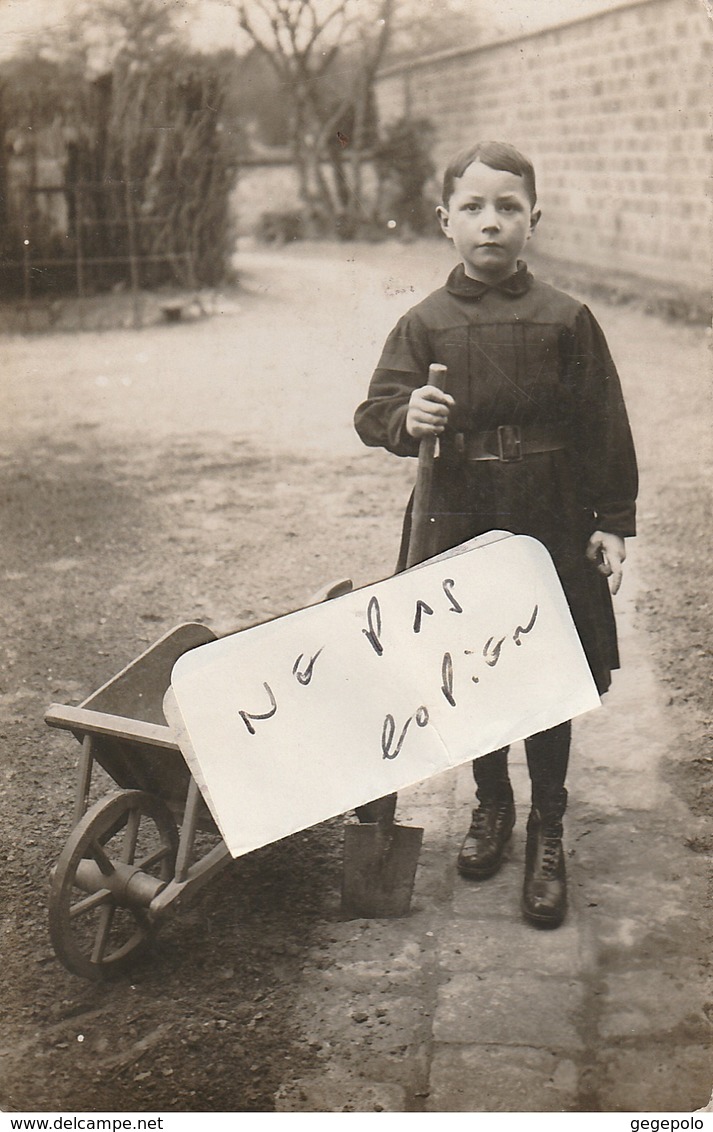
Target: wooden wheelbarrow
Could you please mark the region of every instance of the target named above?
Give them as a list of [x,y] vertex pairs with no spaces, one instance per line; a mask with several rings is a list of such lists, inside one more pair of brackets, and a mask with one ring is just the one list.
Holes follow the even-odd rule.
[[[158,924],[169,911],[188,900],[233,860],[182,754],[175,729],[165,722],[164,705],[170,703],[170,678],[175,662],[188,651],[216,640],[216,634],[203,624],[186,623],[173,628],[78,706],[52,704],[44,714],[47,725],[71,732],[81,744],[71,832],[52,872],[49,903],[49,929],[55,953],[68,970],[87,979],[101,979],[123,971],[147,947]],[[399,915],[408,910],[422,832],[393,825],[395,797],[360,807],[359,817],[366,825],[345,827],[344,908],[358,915]],[[97,763],[113,781],[117,788],[89,806],[93,771]],[[351,581],[325,589],[313,602],[348,592]]]
[[[207,626],[187,622],[170,631],[77,707],[52,704],[44,716],[49,726],[69,731],[82,743],[75,799],[73,828],[52,872],[49,906],[50,937],[59,960],[74,974],[97,980],[125,968],[148,944],[155,926],[171,907],[196,892],[232,860],[163,715],[162,703],[175,661],[188,650],[217,639]],[[88,807],[92,773],[97,762],[115,782],[118,788]],[[206,833],[201,850],[196,850],[198,832]]]

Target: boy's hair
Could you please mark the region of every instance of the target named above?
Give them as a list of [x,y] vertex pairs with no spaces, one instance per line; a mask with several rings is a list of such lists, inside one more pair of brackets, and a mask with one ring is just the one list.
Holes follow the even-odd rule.
[[533,209],[537,201],[535,175],[532,162],[511,144],[494,141],[481,141],[467,150],[463,150],[452,159],[444,173],[442,196],[442,205],[447,206],[454,190],[456,179],[462,177],[468,167],[477,161],[497,170],[509,172],[522,177]]

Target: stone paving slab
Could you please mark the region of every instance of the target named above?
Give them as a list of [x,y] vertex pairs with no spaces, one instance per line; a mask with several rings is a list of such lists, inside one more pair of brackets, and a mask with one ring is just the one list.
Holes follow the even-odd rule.
[[601,1015],[598,1029],[604,1038],[648,1038],[670,1034],[678,1040],[686,1039],[690,1042],[711,1039],[710,1023],[702,1008],[713,992],[712,981],[691,977],[689,968],[680,964],[675,972],[661,968],[659,964],[632,970],[606,973],[600,998]]
[[534,974],[574,976],[593,963],[583,933],[576,922],[567,922],[558,929],[557,945],[554,949],[550,932],[533,930],[526,922],[513,923],[505,929],[500,921],[488,920],[472,920],[465,922],[460,920],[446,925],[438,935],[438,957],[440,968],[446,972],[525,971]]
[[641,772],[628,769],[619,771],[617,775],[617,790],[612,807],[611,770],[604,767],[574,770],[570,778],[571,796],[585,798],[588,805],[597,812],[617,810],[636,811],[647,814],[654,808],[664,807],[669,801],[669,790],[660,780],[642,777]]
[[689,954],[694,954],[698,933],[689,916],[681,915],[652,925],[650,917],[621,914],[617,915],[598,907],[592,907],[589,911],[589,922],[598,942],[599,963],[609,969],[629,968],[634,957],[640,957],[662,966],[671,963],[678,967],[681,962],[681,951],[686,951],[685,944],[688,939],[691,943]]
[[430,1079],[430,1091],[426,1106],[430,1112],[546,1112],[572,1109],[576,1101],[579,1074],[576,1063],[566,1055],[527,1047],[475,1046],[456,1047],[449,1045],[437,1047],[433,1056]]
[[582,887],[589,908],[597,908],[607,915],[625,918],[636,917],[646,920],[672,924],[685,919],[691,904],[691,897],[686,891],[688,884],[682,884],[677,880],[666,880],[653,875],[637,877],[637,887],[624,886],[620,876],[610,876],[602,878],[583,876]]
[[708,1104],[713,1078],[713,1053],[709,1044],[658,1045],[642,1046],[632,1049],[609,1048],[602,1053],[600,1065],[600,1090],[606,1098],[608,1111],[667,1112],[692,1112]]
[[570,811],[577,821],[571,839],[579,865],[598,872],[604,849],[614,850],[617,864],[623,875],[628,875],[627,870],[639,867],[643,848],[652,873],[661,879],[680,872],[683,844],[683,837],[671,833],[670,829],[658,832],[651,829],[650,823],[643,824],[638,814],[627,814],[614,819],[607,815],[593,816],[590,810],[575,802]]
[[[683,834],[686,827],[675,826],[676,834],[653,831],[650,827],[642,828],[628,818],[621,820],[613,819],[607,823],[592,824],[589,820],[579,822],[581,832],[574,842],[574,857],[587,907],[607,916],[646,922],[654,929],[660,930],[664,924],[685,934],[687,921],[696,914],[696,906],[709,864],[686,847]],[[601,861],[614,857],[617,867],[602,869]],[[628,882],[630,877],[636,877],[635,885]]]
[[[452,899],[452,911],[455,917],[463,917],[469,919],[478,919],[499,918],[509,923],[519,923],[522,917],[521,910],[521,900],[523,877],[523,852],[516,853],[514,847],[516,843],[514,838],[500,870],[495,876],[483,881],[473,881],[457,876],[454,883]],[[455,873],[455,862],[452,857],[451,867]]]
[[539,977],[527,972],[489,972],[482,974],[471,972],[456,973],[439,989],[437,1011],[434,1019],[433,1036],[436,1043],[514,1045],[569,1051],[581,1048],[582,1039],[578,1031],[577,1019],[582,1007],[583,989],[580,979],[569,977]]

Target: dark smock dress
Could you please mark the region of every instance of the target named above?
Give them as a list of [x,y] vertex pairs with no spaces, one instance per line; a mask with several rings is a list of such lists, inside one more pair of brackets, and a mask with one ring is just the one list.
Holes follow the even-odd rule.
[[[575,299],[539,281],[520,263],[515,275],[492,287],[467,277],[461,264],[453,270],[446,283],[403,316],[388,337],[366,400],[356,411],[355,426],[362,441],[401,456],[417,456],[419,444],[404,428],[411,391],[426,384],[431,362],[447,366],[446,389],[456,400],[441,438],[433,478],[429,556],[496,528],[540,540],[552,556],[600,695],[609,687],[611,670],[619,667],[616,631],[608,583],[585,556],[588,539],[595,529],[627,537],[635,535],[635,501],[638,483],[636,458],[619,379],[602,332],[589,310]],[[408,503],[398,569],[405,568],[412,503]]]

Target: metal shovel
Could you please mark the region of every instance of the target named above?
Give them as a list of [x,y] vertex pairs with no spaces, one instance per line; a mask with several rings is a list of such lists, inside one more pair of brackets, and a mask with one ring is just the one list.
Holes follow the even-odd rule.
[[[344,827],[342,907],[347,914],[368,917],[399,917],[409,913],[423,835],[423,828],[396,825],[394,819],[397,795],[393,794],[356,809],[361,824]],[[420,441],[408,558],[408,566],[421,562],[426,555],[435,446],[435,437],[426,437]],[[429,369],[428,383],[444,389],[446,367],[434,364]]]
[[[344,827],[342,874],[342,907],[347,915],[372,918],[404,916],[409,911],[423,833],[423,829],[396,825],[394,819],[397,797],[394,793],[356,807],[355,812],[361,824]],[[329,583],[312,596],[308,604],[313,605],[341,596],[351,591],[352,583],[349,578]]]
[[361,824],[344,827],[342,907],[348,915],[370,917],[396,917],[406,915],[409,911],[424,829],[397,825],[394,821],[397,797],[394,793],[356,808],[355,812]]

